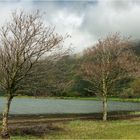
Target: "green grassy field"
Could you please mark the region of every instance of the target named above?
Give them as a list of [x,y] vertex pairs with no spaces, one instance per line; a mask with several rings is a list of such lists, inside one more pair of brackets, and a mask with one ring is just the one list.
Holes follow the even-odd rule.
[[136,118],[138,119],[128,120],[121,120],[104,122],[100,121],[87,121],[89,120],[81,121],[79,120],[67,122],[61,122],[53,124],[53,129],[46,134],[41,137],[27,136],[12,136],[11,139],[13,140],[17,140],[17,139],[21,140],[28,139],[67,139],[140,139],[140,119]]

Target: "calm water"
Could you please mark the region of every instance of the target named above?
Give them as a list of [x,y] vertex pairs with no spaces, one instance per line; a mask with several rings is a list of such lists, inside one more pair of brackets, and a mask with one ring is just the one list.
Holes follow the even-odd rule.
[[[12,103],[11,106],[10,113],[13,114],[45,114],[66,113],[94,113],[101,112],[102,110],[102,103],[101,101],[77,100],[72,100],[54,99],[43,99],[25,98],[14,98]],[[140,103],[125,102],[113,101],[108,101],[108,110],[111,111],[140,111]],[[1,113],[4,107],[5,99],[6,98],[0,97],[0,113]]]

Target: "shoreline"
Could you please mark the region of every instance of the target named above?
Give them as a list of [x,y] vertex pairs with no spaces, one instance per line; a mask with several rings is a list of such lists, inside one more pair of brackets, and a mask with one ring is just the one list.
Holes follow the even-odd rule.
[[[34,96],[17,96],[13,98],[27,98],[31,99],[29,98],[38,99],[56,99],[71,100],[88,100],[99,101],[102,100],[98,97],[48,97],[44,96],[46,97],[41,96],[43,97],[39,96],[41,97],[37,96],[38,97]],[[129,102],[140,102],[140,98],[126,98],[112,97],[108,97],[108,101],[114,101]],[[0,96],[1,97],[7,97],[5,96]]]
[[[33,122],[41,121],[41,120],[46,122],[51,121],[62,121],[82,119],[87,119],[98,120],[102,120],[102,113],[90,113],[88,114],[40,114],[28,115],[30,114],[22,115],[9,115],[9,118],[10,122],[19,122],[26,121],[24,122],[32,121],[30,122],[34,121]],[[112,112],[108,112],[108,119],[111,120],[116,120],[125,119],[136,118],[134,117],[140,118],[140,111],[114,111]],[[0,122],[2,118],[0,116]]]

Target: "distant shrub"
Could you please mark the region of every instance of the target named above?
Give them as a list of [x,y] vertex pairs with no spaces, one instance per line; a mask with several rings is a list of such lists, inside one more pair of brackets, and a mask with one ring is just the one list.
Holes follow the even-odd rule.
[[126,88],[128,89],[124,89],[121,95],[121,97],[126,98],[130,98],[134,97],[134,90],[131,88]]

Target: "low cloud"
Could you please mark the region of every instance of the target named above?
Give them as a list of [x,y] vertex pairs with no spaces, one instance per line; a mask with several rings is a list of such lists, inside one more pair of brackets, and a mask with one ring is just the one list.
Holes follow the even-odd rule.
[[96,6],[95,7],[91,6],[90,5],[89,10],[85,11],[87,12],[82,25],[81,29],[84,28],[84,30],[92,34],[97,38],[99,38],[106,35],[106,34],[114,32],[119,32],[125,35],[132,36],[133,36],[134,39],[139,39],[140,37],[140,33],[138,30],[140,26],[140,16],[139,18],[140,12],[140,2],[133,0],[134,1],[130,0],[126,1],[127,0],[119,0],[111,1],[107,0],[103,1],[100,0]]
[[41,11],[46,13],[44,17],[44,21],[48,24],[56,27],[56,31],[64,35],[68,33],[72,36],[71,38],[67,40],[65,45],[72,43],[74,48],[75,48],[75,51],[81,51],[85,48],[90,46],[96,42],[98,38],[99,38],[103,37],[109,33],[118,32],[122,33],[123,35],[132,36],[134,40],[135,39],[140,39],[140,34],[139,30],[140,26],[140,1],[136,0],[99,0],[87,2],[85,1],[74,2],[66,1],[60,1],[62,2],[56,1],[40,1],[28,0],[30,1],[24,0],[19,0],[11,1],[13,0],[8,0],[5,2],[0,2],[0,18],[1,16],[0,24],[2,24],[5,19],[9,20],[8,19],[11,12],[12,11],[16,9],[23,9],[31,11],[32,10],[36,9],[40,9]]

